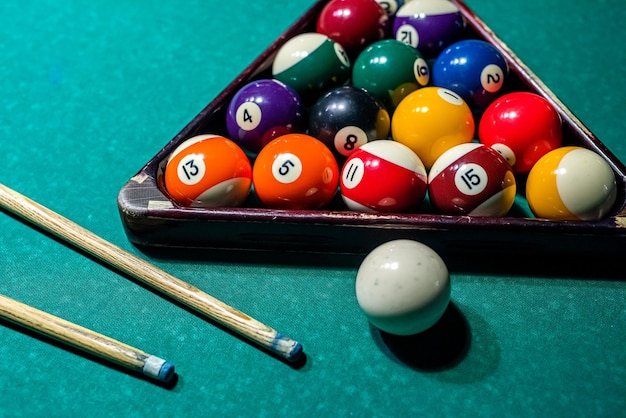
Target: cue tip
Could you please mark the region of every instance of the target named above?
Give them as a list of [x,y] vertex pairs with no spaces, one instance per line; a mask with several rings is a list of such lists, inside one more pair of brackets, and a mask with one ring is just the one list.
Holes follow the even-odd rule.
[[277,333],[273,343],[274,351],[281,354],[287,361],[291,362],[295,362],[300,359],[303,353],[303,349],[302,345],[298,342],[291,339],[280,333]]
[[175,367],[173,364],[166,361],[158,357],[152,355],[148,357],[145,361],[143,368],[143,373],[148,376],[156,379],[162,382],[167,383],[171,381],[175,373]]

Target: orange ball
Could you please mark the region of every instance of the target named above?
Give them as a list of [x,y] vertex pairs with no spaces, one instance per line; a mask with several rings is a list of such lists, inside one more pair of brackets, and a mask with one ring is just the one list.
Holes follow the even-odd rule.
[[329,204],[337,192],[339,177],[338,165],[332,153],[328,147],[316,138],[305,134],[288,134],[277,138],[266,145],[258,154],[253,167],[253,185],[255,193],[264,205],[271,208],[284,209],[316,209],[321,208]]
[[235,143],[229,139],[222,136],[209,134],[192,137],[179,145],[170,156],[164,171],[164,186],[171,199],[182,206],[201,207],[228,207],[240,205],[249,195],[252,182],[252,169],[250,161],[242,149]]

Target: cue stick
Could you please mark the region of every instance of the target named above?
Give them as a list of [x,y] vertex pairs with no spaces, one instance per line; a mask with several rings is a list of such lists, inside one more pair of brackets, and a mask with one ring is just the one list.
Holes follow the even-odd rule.
[[0,295],[0,317],[49,337],[68,344],[72,346],[135,371],[141,372],[145,375],[163,382],[169,382],[174,375],[174,366],[162,359],[103,335],[2,295]]
[[296,361],[302,353],[302,347],[300,343],[291,339],[240,311],[203,292],[197,288],[173,276],[152,264],[103,239],[90,231],[0,183],[0,206],[86,252],[109,264],[109,265],[146,284],[165,295],[178,301],[279,356],[289,361]]

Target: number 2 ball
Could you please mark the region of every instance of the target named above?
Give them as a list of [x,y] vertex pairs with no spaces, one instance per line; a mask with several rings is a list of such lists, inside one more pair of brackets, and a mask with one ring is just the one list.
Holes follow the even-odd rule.
[[432,85],[449,89],[457,93],[475,110],[481,110],[486,107],[502,93],[509,70],[503,55],[492,45],[488,42],[476,39],[468,39],[453,43],[440,53],[432,65]]
[[339,180],[339,171],[337,163],[330,149],[317,139],[309,135],[293,133],[281,136],[273,140],[264,147],[257,156],[253,166],[253,188],[260,201],[267,207],[277,209],[319,209],[329,204],[336,194]]
[[293,132],[302,132],[305,128],[305,110],[300,97],[295,90],[281,82],[273,79],[261,79],[247,84],[236,93],[228,106],[226,120],[229,137],[244,148],[254,153],[258,153],[263,146],[276,137]]
[[577,146],[566,146],[550,151],[538,160],[529,173],[526,184],[526,196],[531,210],[536,217],[554,220],[578,220],[589,221],[600,220],[608,214],[616,200],[617,189],[615,175],[609,164],[598,154],[588,149]]
[[194,207],[225,207],[241,205],[248,196],[251,188],[252,178],[252,170],[250,162],[243,150],[235,143],[229,139],[222,136],[209,134],[195,136],[185,141],[175,149],[169,158],[164,170],[164,187],[171,198],[180,205]]
[[389,140],[376,140],[363,145],[348,158],[343,167],[340,182],[340,188],[342,199],[351,210],[366,212],[404,212],[414,208],[421,204],[425,196],[427,187],[427,173],[423,164],[417,155],[405,145]]
[[513,92],[501,96],[488,106],[480,120],[478,130],[478,137],[480,142],[497,150],[507,159],[517,174],[527,174],[535,163],[548,152],[562,146],[562,124],[561,117],[549,101],[537,94],[529,92]]
[[438,212],[451,215],[488,216],[505,216],[514,204],[516,192],[516,182],[513,171],[504,157],[496,151],[484,145],[477,143],[469,143],[455,146],[441,155],[430,170],[428,179],[429,195],[430,202]]

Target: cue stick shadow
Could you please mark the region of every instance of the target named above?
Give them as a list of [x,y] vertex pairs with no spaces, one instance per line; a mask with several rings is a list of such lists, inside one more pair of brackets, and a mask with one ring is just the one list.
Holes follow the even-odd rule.
[[2,326],[37,340],[68,352],[72,354],[127,375],[150,383],[168,390],[173,390],[179,381],[179,376],[176,371],[169,382],[164,382],[150,377],[140,372],[132,370],[128,368],[110,361],[88,352],[77,348],[71,345],[58,340],[25,327],[14,323],[3,318],[0,318],[0,326]]

